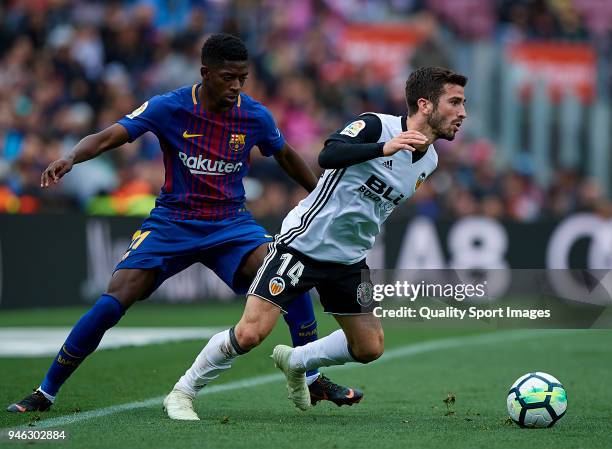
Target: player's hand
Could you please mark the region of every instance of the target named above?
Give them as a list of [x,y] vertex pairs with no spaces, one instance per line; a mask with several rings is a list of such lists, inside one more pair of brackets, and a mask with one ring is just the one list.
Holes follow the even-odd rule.
[[63,158],[51,163],[44,171],[41,176],[41,188],[47,188],[52,183],[57,184],[62,177],[72,169],[73,163],[71,159]]
[[412,145],[423,145],[427,143],[427,137],[419,131],[411,130],[400,133],[384,144],[383,151],[384,156],[390,156],[401,150],[415,151],[417,149]]

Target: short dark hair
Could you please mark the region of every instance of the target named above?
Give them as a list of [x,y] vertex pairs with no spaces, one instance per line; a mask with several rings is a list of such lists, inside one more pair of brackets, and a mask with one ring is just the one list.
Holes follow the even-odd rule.
[[240,62],[248,60],[248,52],[246,47],[242,40],[238,37],[230,34],[222,33],[217,33],[210,36],[205,42],[202,47],[201,54],[201,59],[202,65],[211,66],[219,66],[228,61],[238,61]]
[[405,93],[409,116],[415,114],[418,110],[418,99],[424,98],[430,101],[437,107],[439,97],[443,94],[445,84],[453,84],[465,87],[468,79],[464,76],[442,67],[422,67],[411,73],[406,83]]

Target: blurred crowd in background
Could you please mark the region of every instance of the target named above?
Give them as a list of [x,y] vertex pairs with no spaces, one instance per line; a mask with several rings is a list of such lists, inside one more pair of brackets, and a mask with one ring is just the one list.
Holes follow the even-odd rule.
[[[83,211],[91,213],[146,214],[163,182],[163,167],[157,139],[152,134],[77,167],[56,187],[42,191],[39,176],[49,163],[67,153],[84,136],[110,125],[152,96],[199,80],[201,45],[208,34],[224,30],[241,36],[250,50],[252,67],[245,91],[269,107],[285,137],[318,172],[317,156],[327,135],[359,113],[366,111],[405,114],[404,89],[379,80],[366,68],[348,71],[336,41],[347,24],[363,21],[393,21],[420,28],[425,37],[408,60],[398,60],[405,74],[422,65],[439,65],[462,70],[456,46],[486,41],[502,42],[547,39],[593,42],[602,61],[611,60],[612,2],[604,0],[483,1],[479,0],[152,0],[136,1],[10,0],[0,4],[0,212],[15,213]],[[496,163],[496,137],[484,137],[473,131],[468,120],[455,141],[438,144],[440,168],[402,211],[442,219],[477,214],[523,222],[562,217],[574,211],[593,211],[612,218],[612,207],[605,187],[577,170],[557,169],[547,186],[535,182],[528,152],[501,170]],[[254,156],[248,186],[250,210],[257,216],[283,216],[306,194],[279,171],[273,159]],[[609,71],[604,67],[599,85],[610,92]]]

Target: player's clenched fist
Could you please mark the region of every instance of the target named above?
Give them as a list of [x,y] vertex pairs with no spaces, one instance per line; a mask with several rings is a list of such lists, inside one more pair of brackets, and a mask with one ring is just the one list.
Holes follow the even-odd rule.
[[49,186],[51,181],[53,181],[53,183],[57,183],[60,179],[62,177],[72,169],[73,163],[70,159],[60,159],[51,163],[44,171],[41,176],[41,187],[45,188]]
[[400,133],[384,144],[383,150],[384,156],[390,156],[401,150],[415,151],[414,145],[423,145],[427,143],[427,137],[420,132],[412,130]]

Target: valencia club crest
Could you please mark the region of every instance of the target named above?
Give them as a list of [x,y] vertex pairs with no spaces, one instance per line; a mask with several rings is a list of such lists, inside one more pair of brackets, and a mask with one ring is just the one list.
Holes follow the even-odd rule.
[[422,172],[416,182],[415,187],[415,191],[420,187],[425,180],[427,176],[426,173]]

